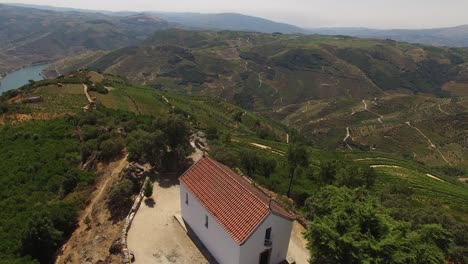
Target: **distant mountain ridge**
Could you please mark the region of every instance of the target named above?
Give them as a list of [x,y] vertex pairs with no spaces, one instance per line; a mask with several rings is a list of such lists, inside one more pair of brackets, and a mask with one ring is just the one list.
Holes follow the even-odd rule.
[[271,33],[278,32],[287,34],[296,33],[307,33],[307,30],[293,25],[277,22],[262,18],[240,14],[234,13],[203,14],[199,13],[177,13],[155,12],[150,12],[150,13],[163,19],[183,25],[189,29],[220,30],[243,31],[267,33]]
[[7,4],[12,6],[59,12],[65,12],[66,15],[81,14],[89,15],[103,14],[107,16],[129,16],[143,13],[156,16],[170,23],[178,24],[178,27],[194,30],[220,30],[243,31],[267,33],[272,33],[277,32],[287,34],[297,33],[304,34],[342,35],[365,38],[391,39],[397,41],[437,46],[462,47],[468,47],[468,25],[464,25],[452,27],[428,29],[398,29],[382,30],[369,28],[355,27],[346,27],[316,28],[308,29],[285,23],[281,23],[262,18],[234,13],[185,13],[148,11],[142,12],[124,11],[116,12],[101,10],[88,10],[38,5],[20,4]]
[[426,29],[400,29],[382,30],[367,28],[352,28],[354,27],[346,28],[341,27],[333,28],[321,28],[311,29],[307,32],[314,34],[331,35],[344,35],[363,38],[368,38],[391,39],[396,41],[400,41],[412,43],[418,43],[427,45],[438,46],[463,47],[468,47],[468,25],[461,25],[459,26],[442,28]]
[[131,14],[127,16],[114,16],[98,13],[87,13],[71,11],[62,12],[26,7],[22,7],[0,4],[0,52],[0,74],[32,64],[48,62],[96,50],[111,50],[137,44],[153,34],[157,30],[178,26],[148,14]]

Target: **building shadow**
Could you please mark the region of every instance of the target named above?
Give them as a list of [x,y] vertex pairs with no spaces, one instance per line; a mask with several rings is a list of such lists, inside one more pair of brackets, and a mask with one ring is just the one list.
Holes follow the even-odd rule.
[[192,241],[205,258],[210,264],[219,264],[204,245],[202,242],[193,231],[185,220],[183,220],[186,228],[187,230],[187,234]]

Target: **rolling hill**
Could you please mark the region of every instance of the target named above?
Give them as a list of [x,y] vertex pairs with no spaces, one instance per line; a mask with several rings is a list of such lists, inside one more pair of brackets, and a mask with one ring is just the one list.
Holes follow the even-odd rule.
[[[257,32],[270,33],[278,32],[287,34],[296,33],[309,34],[350,36],[362,38],[393,39],[392,40],[426,45],[456,47],[468,47],[468,25],[460,25],[452,27],[440,28],[418,29],[390,29],[386,30],[358,27],[330,27],[302,28],[298,26],[277,22],[262,18],[233,13],[199,13],[157,12],[149,10],[145,13],[161,18],[171,23],[177,24],[179,28],[202,30],[223,30]],[[109,16],[126,16],[140,14],[137,12],[127,11],[115,12],[100,10],[90,10],[59,7],[38,5],[16,4],[10,4],[18,7],[29,8],[60,12],[67,14],[71,12],[86,14],[103,14]]]
[[266,19],[234,13],[218,13],[212,14],[190,13],[153,12],[150,13],[167,21],[170,21],[182,25],[188,29],[220,30],[241,31],[254,32],[271,33],[278,32],[287,34],[294,33],[306,33],[305,29],[292,25],[284,23],[281,23]]
[[141,14],[134,14],[127,16],[110,16],[96,13],[60,12],[0,4],[0,48],[0,74],[28,65],[49,62],[69,56],[76,55],[89,51],[98,50],[111,50],[137,44],[141,42],[155,31],[173,26],[169,23],[154,16]]
[[[1,238],[0,256],[10,262],[37,263],[19,250],[23,247],[22,233],[29,228],[34,219],[45,219],[50,227],[67,231],[56,240],[58,244],[64,243],[67,234],[73,231],[78,206],[84,206],[89,194],[99,180],[99,173],[83,172],[73,179],[73,173],[61,174],[57,170],[77,170],[77,164],[86,149],[98,145],[96,141],[108,141],[110,136],[125,137],[127,129],[143,128],[156,123],[154,118],[162,118],[176,114],[184,117],[193,131],[205,131],[210,138],[210,155],[234,168],[244,170],[243,157],[253,155],[259,160],[273,160],[276,165],[270,176],[264,176],[261,170],[249,175],[258,184],[282,195],[287,191],[289,178],[286,154],[289,146],[286,140],[286,133],[291,133],[286,126],[216,98],[183,95],[134,84],[118,76],[85,71],[79,71],[63,76],[59,79],[44,80],[28,85],[17,91],[12,91],[2,97],[3,113],[0,117],[0,135],[5,151],[0,163],[0,180],[5,183],[0,191],[7,199],[2,200]],[[396,218],[413,227],[423,224],[440,224],[453,235],[457,251],[450,252],[451,256],[465,258],[466,238],[466,224],[468,220],[468,190],[466,184],[436,168],[430,168],[413,159],[405,159],[397,155],[378,151],[370,152],[357,150],[325,150],[311,146],[305,146],[309,157],[309,167],[299,170],[294,181],[292,195],[297,207],[301,208],[306,198],[316,193],[323,187],[317,181],[329,162],[344,162],[349,165],[348,169],[371,167],[375,173],[375,183],[369,192]],[[401,107],[418,98],[408,93],[406,100],[393,98],[399,105],[390,105],[392,98],[384,98],[379,101],[366,101],[370,111],[382,111],[384,122],[388,122],[387,111]],[[92,96],[97,98],[97,109],[80,114],[87,103],[81,82],[88,83],[88,78],[90,82],[106,84],[107,93],[90,92]],[[67,185],[69,178],[79,182],[68,194],[57,195]],[[43,102],[32,104],[21,103],[22,99],[30,96],[42,96]],[[446,101],[441,110],[448,112],[455,110]],[[119,264],[119,255],[110,255],[109,259]],[[18,160],[32,164],[25,168]],[[35,171],[36,177],[28,177],[30,171]],[[258,133],[262,129],[268,129],[268,134]],[[34,196],[27,195],[29,190],[34,190]],[[311,103],[310,108],[317,108],[317,103]],[[423,130],[418,122],[412,125]],[[19,219],[28,219],[26,226]],[[101,251],[108,255],[108,246]],[[98,167],[105,169],[107,163],[103,163]],[[306,115],[313,114],[312,109],[306,111]],[[449,102],[463,106],[463,102]],[[424,112],[431,107],[414,112]],[[104,220],[100,225],[106,225],[108,220]],[[435,104],[443,102],[432,99]],[[110,236],[107,244],[115,238]],[[356,111],[356,115],[367,114]],[[49,251],[56,249],[57,243]],[[380,118],[372,115],[372,119]],[[24,157],[21,153],[29,153]],[[49,147],[52,151],[45,151]]]
[[[464,166],[468,152],[466,146],[466,96],[462,94],[468,87],[466,56],[468,51],[461,49],[438,48],[383,40],[366,40],[347,37],[336,37],[230,32],[207,32],[176,30],[164,30],[157,33],[140,45],[122,49],[83,60],[81,66],[127,77],[132,81],[148,85],[157,89],[177,91],[182,93],[222,98],[243,108],[257,112],[282,122],[298,130],[314,144],[327,148],[360,148],[364,150],[377,150],[407,156],[434,166]],[[427,135],[435,142],[429,143],[422,134]],[[448,125],[449,129],[441,130],[442,125]],[[456,95],[463,96],[458,99],[449,99]],[[348,128],[351,134],[346,138]]]

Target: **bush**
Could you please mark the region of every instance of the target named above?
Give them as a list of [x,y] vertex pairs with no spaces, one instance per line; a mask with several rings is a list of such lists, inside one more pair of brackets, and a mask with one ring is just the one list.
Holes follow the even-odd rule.
[[90,91],[94,91],[102,94],[108,94],[109,91],[106,89],[102,83],[97,83],[93,85],[89,85],[89,89]]
[[124,143],[122,139],[118,138],[116,139],[109,139],[104,141],[100,144],[99,148],[101,152],[100,154],[100,158],[105,161],[109,161],[121,155],[124,147]]
[[153,185],[150,180],[148,180],[145,182],[144,189],[144,195],[146,198],[150,198],[152,196],[153,192]]
[[219,138],[218,131],[219,130],[215,127],[211,126],[206,130],[206,135],[208,140],[215,140]]
[[37,215],[39,216],[32,217],[27,224],[26,230],[23,234],[22,241],[22,255],[29,255],[38,260],[42,263],[48,263],[50,260],[50,256],[57,250],[62,239],[63,233],[55,228],[52,221],[48,216],[44,215]]
[[131,206],[132,202],[131,198],[132,194],[133,184],[130,180],[125,179],[113,186],[110,191],[107,200],[107,204],[109,211],[110,209],[111,214],[114,219],[118,219],[122,217],[127,213]]
[[309,248],[316,263],[413,263],[417,264],[430,263],[445,263],[445,256],[449,251],[452,245],[452,238],[448,231],[439,225],[424,225],[415,230],[411,230],[408,224],[394,220],[365,192],[358,190],[351,190],[344,187],[340,188],[329,186],[323,188],[320,192],[306,201],[306,210],[311,223],[306,236],[309,241]]

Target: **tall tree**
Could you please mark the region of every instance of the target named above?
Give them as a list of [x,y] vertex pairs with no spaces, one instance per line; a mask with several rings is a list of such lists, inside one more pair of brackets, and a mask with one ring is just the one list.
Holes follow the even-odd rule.
[[129,155],[128,157],[129,161],[135,161],[144,163],[148,163],[156,167],[161,161],[164,155],[167,151],[166,142],[166,138],[163,132],[159,130],[150,133],[142,130],[136,130],[130,134],[128,141],[129,141],[128,146]]
[[290,180],[287,195],[288,199],[290,196],[291,190],[296,170],[299,167],[306,167],[308,164],[308,155],[306,150],[304,146],[300,145],[291,145],[288,150],[287,154]]
[[63,233],[55,228],[53,223],[49,216],[45,215],[36,215],[31,217],[27,225],[27,229],[22,235],[22,253],[25,255],[29,255],[37,259],[42,263],[48,263],[55,250],[57,250],[59,244],[62,239]]

